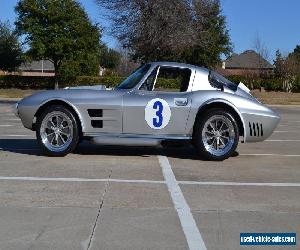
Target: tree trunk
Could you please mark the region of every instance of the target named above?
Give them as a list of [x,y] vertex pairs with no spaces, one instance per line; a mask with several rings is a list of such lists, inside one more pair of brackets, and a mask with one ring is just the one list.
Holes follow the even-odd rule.
[[57,89],[59,88],[58,75],[58,64],[55,60],[54,64],[55,76],[55,83],[54,88]]

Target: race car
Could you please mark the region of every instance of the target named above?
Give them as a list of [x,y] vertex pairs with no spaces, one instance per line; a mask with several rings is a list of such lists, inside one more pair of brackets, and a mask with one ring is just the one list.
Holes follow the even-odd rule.
[[89,140],[96,144],[103,145],[156,146],[171,142],[187,142],[192,144],[203,158],[219,161],[230,157],[235,151],[240,140],[245,143],[263,141],[271,135],[280,120],[279,115],[253,97],[248,89],[243,83],[237,84],[233,83],[216,72],[205,68],[186,64],[170,62],[154,62],[142,65],[125,80],[113,89],[107,89],[100,86],[93,86],[79,87],[39,92],[23,99],[15,105],[15,113],[22,121],[24,127],[35,131],[38,143],[43,152],[49,156],[63,156],[75,150],[79,142],[84,139]]

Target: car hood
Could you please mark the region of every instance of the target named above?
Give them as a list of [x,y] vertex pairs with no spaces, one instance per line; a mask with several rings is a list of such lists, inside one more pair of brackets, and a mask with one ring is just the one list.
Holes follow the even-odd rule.
[[103,85],[99,84],[101,85],[86,86],[82,86],[68,87],[64,88],[67,89],[79,89],[84,90],[82,89],[91,90],[110,90],[112,89],[107,89],[105,85]]

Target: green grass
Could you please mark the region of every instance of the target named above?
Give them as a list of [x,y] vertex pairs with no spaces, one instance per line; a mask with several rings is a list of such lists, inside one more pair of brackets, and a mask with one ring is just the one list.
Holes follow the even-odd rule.
[[14,89],[0,89],[0,98],[22,98],[26,96],[28,96],[37,91],[35,90],[30,90]]
[[278,92],[261,92],[257,90],[253,91],[252,92],[252,93],[257,99],[266,104],[277,105],[300,105],[300,93],[296,93]]

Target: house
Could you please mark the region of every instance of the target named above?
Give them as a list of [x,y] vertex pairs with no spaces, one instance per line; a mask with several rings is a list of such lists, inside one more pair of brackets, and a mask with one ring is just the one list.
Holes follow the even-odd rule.
[[[19,67],[17,72],[11,72],[11,73],[0,71],[0,75],[6,75],[8,74],[13,75],[32,76],[36,76],[40,77],[43,76],[50,77],[54,77],[55,75],[54,64],[49,60],[40,60],[36,61],[28,62],[24,63]],[[103,76],[105,72],[106,69],[100,66],[99,67],[99,71],[98,76]]]
[[54,66],[52,62],[48,60],[41,60],[37,61],[33,61],[28,63],[24,63],[19,67],[19,71],[21,75],[26,76],[55,76]]
[[240,54],[233,54],[224,61],[223,60],[222,66],[221,73],[228,76],[229,75],[263,75],[267,76],[268,75],[273,74],[274,70],[275,67],[271,64],[265,59],[253,50],[247,50]]

